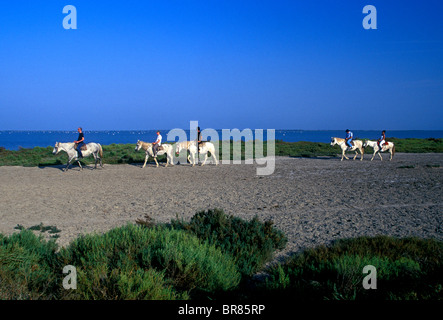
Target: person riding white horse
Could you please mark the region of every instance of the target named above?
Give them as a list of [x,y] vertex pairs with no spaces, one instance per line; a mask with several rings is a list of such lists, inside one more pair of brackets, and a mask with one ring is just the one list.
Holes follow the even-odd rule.
[[355,151],[355,155],[353,159],[354,160],[355,160],[358,154],[357,150],[359,150],[361,155],[361,157],[360,161],[362,161],[363,160],[364,152],[363,144],[361,140],[355,140],[354,139],[353,144],[354,145],[349,148],[346,144],[347,140],[341,138],[333,137],[332,136],[330,145],[333,146],[336,144],[340,146],[342,153],[341,161],[343,161],[343,158],[349,159],[345,154],[346,151]]
[[377,153],[382,161],[383,159],[380,152],[384,152],[389,151],[390,155],[390,161],[392,160],[393,156],[395,153],[395,146],[393,142],[386,142],[382,144],[383,148],[381,149],[380,149],[378,141],[365,140],[364,145],[363,143],[363,148],[366,148],[367,146],[372,147],[374,151],[371,160],[372,161]]
[[[78,153],[75,149],[75,142],[64,143],[56,142],[55,146],[52,153],[57,155],[61,151],[65,151],[68,156],[68,160],[65,170],[64,168],[65,173],[73,160],[77,160],[79,166],[82,171],[83,169],[80,163]],[[102,159],[103,157],[103,152],[101,144],[91,142],[91,143],[86,144],[87,148],[81,156],[86,157],[92,154],[95,160],[95,168],[97,168],[97,162],[100,161],[100,166],[103,167]]]
[[150,143],[138,140],[136,144],[135,151],[139,151],[141,149],[145,150],[146,156],[145,154],[145,159],[144,164],[142,168],[144,168],[145,167],[149,157],[155,158],[154,159],[158,168],[159,166],[157,159],[157,155],[161,155],[166,154],[167,156],[167,162],[165,166],[166,168],[170,163],[170,165],[174,166],[173,159],[173,149],[172,145],[168,144],[163,144],[158,150],[156,155],[154,154],[153,147],[153,143]]

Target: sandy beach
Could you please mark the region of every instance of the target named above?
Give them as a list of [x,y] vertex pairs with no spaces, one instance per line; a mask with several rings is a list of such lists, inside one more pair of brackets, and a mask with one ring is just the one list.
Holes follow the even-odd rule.
[[288,245],[277,257],[308,247],[329,243],[335,239],[361,236],[388,235],[401,237],[408,236],[443,239],[443,205],[442,194],[443,172],[443,154],[404,154],[398,153],[392,162],[379,160],[369,161],[371,155],[366,155],[363,162],[348,160],[341,162],[339,158],[303,158],[277,157],[275,172],[268,176],[256,176],[257,164],[226,164],[192,167],[188,164],[156,168],[152,161],[142,170],[140,164],[128,165],[107,165],[102,169],[85,168],[81,173],[78,166],[64,173],[61,166],[47,167],[0,167],[0,233],[7,235],[18,231],[13,228],[20,224],[26,228],[42,223],[46,226],[55,226],[61,230],[57,243],[63,247],[81,234],[105,231],[148,215],[158,222],[167,222],[177,217],[187,220],[198,211],[213,208],[222,208],[226,213],[249,219],[256,215],[262,220],[272,219],[276,227],[285,232],[288,238]]

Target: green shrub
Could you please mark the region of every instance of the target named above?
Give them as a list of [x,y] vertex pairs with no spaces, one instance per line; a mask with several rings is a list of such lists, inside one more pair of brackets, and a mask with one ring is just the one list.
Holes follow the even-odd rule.
[[[344,299],[348,300],[359,299],[441,299],[443,294],[441,275],[443,271],[443,243],[438,241],[413,238],[398,239],[384,236],[370,238],[366,237],[340,240],[328,247],[322,246],[312,249],[308,249],[289,258],[286,262],[272,267],[268,270],[269,276],[263,287],[266,294],[271,294],[275,297],[303,299]],[[373,265],[377,271],[377,290],[364,290],[362,283],[365,276],[362,272],[365,265]]]
[[58,268],[56,255],[57,245],[53,240],[46,242],[42,236],[38,237],[28,230],[19,232],[6,237],[0,234],[0,299],[50,299],[55,297],[56,287],[61,273],[53,272]]
[[236,269],[231,257],[212,246],[203,243],[196,237],[183,231],[159,227],[145,228],[141,226],[129,225],[114,229],[102,235],[87,235],[78,238],[65,249],[61,251],[61,259],[65,265],[71,264],[77,268],[78,282],[78,289],[71,294],[69,298],[93,299],[186,299],[193,291],[200,292],[214,292],[218,290],[228,290],[234,287],[239,283],[240,275]]
[[189,223],[177,220],[173,220],[171,223],[174,228],[186,230],[194,234],[199,238],[204,240],[211,244],[232,255],[239,270],[242,274],[248,276],[252,275],[258,271],[272,258],[273,254],[276,249],[283,249],[287,243],[287,239],[283,233],[273,227],[271,221],[261,222],[256,216],[250,221],[246,221],[240,218],[226,215],[222,210],[216,209],[212,210],[204,211],[199,212],[192,217]]

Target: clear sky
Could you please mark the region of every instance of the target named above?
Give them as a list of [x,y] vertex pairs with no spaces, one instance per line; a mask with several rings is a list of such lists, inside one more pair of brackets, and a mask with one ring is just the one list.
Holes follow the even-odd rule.
[[[103,1],[63,0],[27,1],[15,0],[0,3],[0,130],[75,130],[80,125],[86,130],[113,130],[189,128],[189,121],[197,119],[202,128],[229,129],[236,128],[289,129],[420,130],[443,129],[443,1],[349,0],[310,1],[210,0]],[[370,4],[377,8],[377,30],[364,30],[362,23],[364,18],[363,7]],[[77,30],[63,29],[64,5],[74,5],[77,10]]]

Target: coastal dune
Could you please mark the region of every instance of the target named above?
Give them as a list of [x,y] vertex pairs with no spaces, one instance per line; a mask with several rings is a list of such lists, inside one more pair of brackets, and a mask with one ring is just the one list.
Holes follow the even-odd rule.
[[105,165],[105,169],[95,169],[88,165],[81,173],[78,166],[64,173],[61,166],[33,167],[0,167],[0,233],[7,235],[17,231],[16,226],[20,225],[26,228],[37,225],[56,226],[59,230],[57,241],[60,246],[65,246],[81,234],[104,232],[112,228],[150,216],[156,222],[167,222],[176,218],[188,220],[198,211],[219,208],[230,214],[249,220],[256,215],[263,221],[271,219],[276,227],[284,232],[288,238],[288,244],[277,257],[305,248],[328,243],[336,239],[363,236],[388,235],[400,237],[413,236],[443,240],[443,202],[442,197],[443,169],[443,156],[439,154],[415,154],[397,153],[392,161],[369,160],[371,155],[366,155],[364,162],[348,160],[343,162],[333,157],[306,158],[276,157],[275,173],[265,176],[256,175],[258,164],[227,164],[192,167],[188,164],[156,168],[151,161],[143,170],[140,164]]

